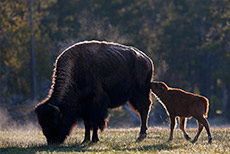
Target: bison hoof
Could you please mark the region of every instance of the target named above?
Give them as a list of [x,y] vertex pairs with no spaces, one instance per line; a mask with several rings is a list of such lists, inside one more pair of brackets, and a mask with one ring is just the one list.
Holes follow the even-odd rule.
[[169,138],[167,141],[167,142],[171,142],[173,139],[174,138]]
[[90,143],[90,140],[82,140],[84,141],[80,144],[86,144]]
[[140,142],[144,140],[146,138],[147,134],[139,134],[141,135],[137,138],[136,142]]
[[95,143],[99,141],[99,139],[97,138],[93,139],[92,138],[92,143]]

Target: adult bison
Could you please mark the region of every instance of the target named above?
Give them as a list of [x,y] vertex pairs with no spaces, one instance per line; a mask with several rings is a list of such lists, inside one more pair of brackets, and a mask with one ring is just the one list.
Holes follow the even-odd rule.
[[98,142],[98,129],[103,130],[106,126],[108,114],[108,109],[116,108],[124,104],[128,101],[139,114],[141,119],[141,127],[140,134],[137,141],[143,140],[146,136],[148,116],[152,103],[151,101],[150,86],[153,76],[153,65],[151,59],[146,56],[143,52],[133,47],[126,46],[110,42],[88,41],[78,43],[68,48],[61,53],[56,60],[51,89],[47,98],[35,107],[35,111],[43,132],[46,137],[48,144],[53,143],[62,143],[69,134],[74,125],[79,121],[83,121],[85,126],[85,137],[83,142],[90,142],[90,131],[93,129],[92,142]]

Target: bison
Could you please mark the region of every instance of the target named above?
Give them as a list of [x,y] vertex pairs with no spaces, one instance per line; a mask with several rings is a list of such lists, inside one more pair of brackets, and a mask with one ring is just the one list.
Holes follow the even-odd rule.
[[183,131],[184,135],[184,137],[188,140],[190,140],[190,138],[186,132],[184,128],[186,123],[186,118],[190,117],[194,117],[197,121],[199,126],[198,131],[192,142],[194,143],[197,141],[200,134],[204,126],[206,130],[208,135],[208,142],[211,143],[212,141],[212,137],[210,132],[209,125],[208,121],[206,119],[208,115],[208,111],[209,103],[208,99],[203,96],[184,91],[180,89],[174,88],[170,88],[163,82],[152,82],[151,84],[151,88],[153,92],[160,100],[164,106],[170,117],[170,130],[171,128],[170,136],[168,141],[171,141],[173,138],[173,132],[175,124],[175,120],[176,116],[179,116],[179,126],[182,131]]
[[[108,114],[108,109],[113,109],[125,104],[128,100],[129,103],[139,115],[141,120],[141,127],[139,136],[136,141],[142,141],[146,136],[147,125],[149,113],[152,104],[151,99],[150,84],[153,79],[153,64],[150,58],[145,54],[136,48],[130,46],[126,46],[111,42],[99,41],[86,41],[77,43],[63,51],[57,58],[53,74],[52,85],[48,97],[35,107],[35,111],[38,121],[47,140],[48,144],[55,143],[61,144],[70,133],[72,129],[78,122],[83,121],[85,128],[85,136],[83,142],[95,142],[99,141],[98,134],[98,129],[102,130],[106,127]],[[92,141],[90,133],[92,130]]]

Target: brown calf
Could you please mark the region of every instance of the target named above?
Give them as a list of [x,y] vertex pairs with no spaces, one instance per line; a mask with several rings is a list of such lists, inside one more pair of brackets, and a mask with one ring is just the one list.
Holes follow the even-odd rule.
[[208,111],[209,103],[208,99],[202,96],[184,91],[180,89],[173,88],[169,88],[164,82],[152,82],[151,84],[151,88],[154,94],[159,98],[161,102],[164,106],[170,117],[170,130],[171,128],[170,136],[168,141],[174,140],[173,139],[173,132],[175,124],[175,119],[178,115],[179,119],[179,126],[182,131],[183,131],[185,139],[189,140],[191,139],[188,135],[185,130],[186,118],[190,117],[194,117],[197,121],[199,126],[198,131],[192,142],[194,143],[197,141],[200,134],[203,128],[203,126],[205,127],[208,135],[208,142],[211,143],[212,141],[212,137],[210,132],[209,125],[208,121],[206,119],[208,115]]

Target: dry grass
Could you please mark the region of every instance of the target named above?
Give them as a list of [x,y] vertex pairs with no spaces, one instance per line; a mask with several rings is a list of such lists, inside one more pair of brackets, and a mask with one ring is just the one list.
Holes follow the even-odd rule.
[[[103,133],[99,134],[100,141],[98,143],[94,144],[81,145],[84,135],[84,129],[78,129],[76,133],[69,137],[67,139],[64,144],[59,146],[55,145],[51,146],[47,146],[46,143],[45,138],[41,132],[42,131],[28,131],[24,130],[16,131],[4,131],[0,132],[0,154],[5,154],[9,153],[16,154],[27,154],[25,153],[31,154],[35,153],[42,154],[51,154],[49,153],[57,154],[61,154],[68,153],[72,154],[77,153],[176,153],[180,154],[185,153],[198,154],[223,153],[230,153],[230,128],[210,128],[213,136],[213,144],[208,144],[207,134],[204,129],[197,143],[193,144],[185,140],[181,131],[177,128],[174,134],[174,139],[171,143],[166,142],[169,136],[169,128],[154,127],[148,130],[148,137],[144,141],[140,143],[136,143],[135,140],[138,136],[139,129],[108,129]],[[187,129],[191,137],[195,136],[197,130],[192,128],[193,129]]]

